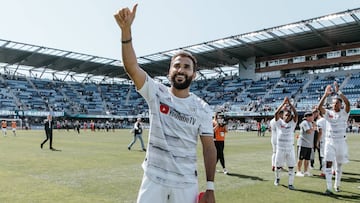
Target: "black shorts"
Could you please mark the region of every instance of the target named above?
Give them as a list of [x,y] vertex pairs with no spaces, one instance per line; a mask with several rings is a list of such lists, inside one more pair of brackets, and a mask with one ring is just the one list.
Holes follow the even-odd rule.
[[310,160],[312,151],[312,148],[298,146],[298,159],[301,160]]

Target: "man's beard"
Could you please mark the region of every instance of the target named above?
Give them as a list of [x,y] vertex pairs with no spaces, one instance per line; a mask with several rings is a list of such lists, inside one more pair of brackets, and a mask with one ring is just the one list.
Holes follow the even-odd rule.
[[[192,81],[192,77],[190,77],[184,74],[174,74],[171,78],[171,82],[174,88],[182,90],[188,88],[190,85]],[[176,82],[175,78],[176,78],[177,75],[183,75],[185,79],[186,80],[180,83]]]

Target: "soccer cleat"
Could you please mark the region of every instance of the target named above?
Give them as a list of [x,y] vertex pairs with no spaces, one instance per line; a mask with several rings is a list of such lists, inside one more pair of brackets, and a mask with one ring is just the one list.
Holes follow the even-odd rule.
[[336,192],[340,192],[340,188],[338,187],[334,187],[334,191]]
[[130,146],[129,148],[128,146],[128,150],[131,150]]
[[297,173],[296,171],[296,176],[299,177],[304,177],[304,173],[300,171],[298,171]]
[[275,179],[274,184],[276,186],[278,186],[280,181],[280,179]]
[[333,195],[333,192],[331,190],[327,189],[324,193],[324,195],[328,195],[329,196]]
[[323,177],[325,177],[325,175],[326,174],[322,173],[318,176]]
[[223,172],[225,175],[228,174],[228,170],[225,168],[224,167]]
[[288,185],[288,189],[291,190],[295,190],[295,187],[292,185]]
[[312,176],[312,174],[308,171],[304,173],[304,176]]

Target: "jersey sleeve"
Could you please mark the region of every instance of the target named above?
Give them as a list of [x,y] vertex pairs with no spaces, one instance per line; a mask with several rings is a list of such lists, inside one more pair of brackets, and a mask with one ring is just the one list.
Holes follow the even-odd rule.
[[157,86],[155,82],[150,76],[146,74],[146,77],[144,85],[138,90],[137,91],[147,102],[151,100],[155,94],[157,88],[155,87]]
[[199,135],[204,136],[209,136],[213,137],[213,122],[212,117],[213,113],[208,104],[203,101],[201,101],[203,109],[201,112],[201,116],[199,117],[200,121]]

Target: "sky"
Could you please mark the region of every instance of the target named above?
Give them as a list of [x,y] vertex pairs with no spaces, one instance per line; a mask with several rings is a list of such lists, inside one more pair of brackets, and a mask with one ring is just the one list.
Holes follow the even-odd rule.
[[288,0],[196,0],[141,0],[135,1],[129,0],[0,0],[1,9],[0,16],[0,39],[70,51],[114,59],[121,59],[120,30],[115,21],[113,15],[118,9],[125,7],[132,8],[134,4],[138,3],[137,14],[132,27],[133,44],[138,57],[188,46],[232,36],[282,25],[360,7],[360,0],[304,0],[300,1]]

